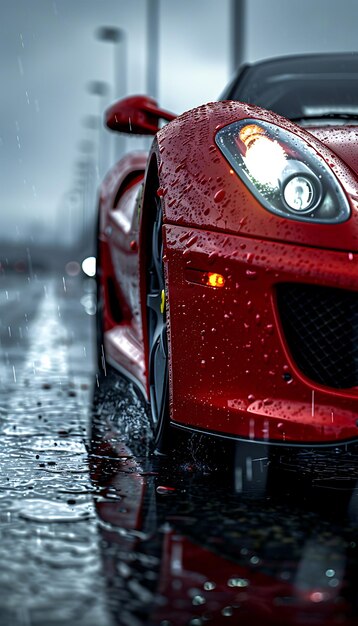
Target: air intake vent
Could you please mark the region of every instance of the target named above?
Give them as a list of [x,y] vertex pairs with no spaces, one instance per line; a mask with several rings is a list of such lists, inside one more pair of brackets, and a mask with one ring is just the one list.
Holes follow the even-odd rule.
[[299,369],[308,377],[314,381],[323,385],[335,388],[349,388],[358,386],[358,293],[340,289],[294,283],[285,283],[277,286],[277,299],[279,312],[286,340],[290,351]]

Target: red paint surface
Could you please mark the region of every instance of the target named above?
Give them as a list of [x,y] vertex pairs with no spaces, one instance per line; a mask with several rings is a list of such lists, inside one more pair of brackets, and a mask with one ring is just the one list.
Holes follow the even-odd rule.
[[[169,302],[176,304],[170,306],[171,383],[172,419],[180,423],[252,439],[288,441],[334,441],[338,439],[354,438],[357,434],[358,389],[338,391],[311,382],[301,374],[290,355],[280,326],[275,303],[275,285],[284,282],[299,282],[358,290],[357,254],[350,262],[347,253],[316,249],[249,238],[167,225],[165,229]],[[225,278],[225,288],[213,289],[187,280],[187,268],[220,272]],[[288,383],[283,377],[288,371],[293,379]],[[185,350],[182,349],[182,336],[186,337]],[[187,246],[195,231],[195,242]]]

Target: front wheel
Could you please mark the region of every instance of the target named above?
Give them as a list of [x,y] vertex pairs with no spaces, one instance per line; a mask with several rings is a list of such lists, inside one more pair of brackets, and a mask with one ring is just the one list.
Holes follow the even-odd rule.
[[147,281],[147,320],[148,326],[149,360],[148,365],[151,415],[154,434],[154,446],[157,453],[165,453],[169,446],[169,386],[167,325],[166,316],[166,293],[163,262],[162,209],[160,199],[156,196],[155,205],[155,218],[150,230],[149,241],[150,245],[149,266]]

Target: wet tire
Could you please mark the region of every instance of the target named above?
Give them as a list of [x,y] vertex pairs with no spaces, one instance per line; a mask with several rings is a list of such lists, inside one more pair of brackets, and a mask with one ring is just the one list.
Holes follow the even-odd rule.
[[146,302],[148,331],[149,355],[148,367],[150,395],[150,408],[154,437],[154,448],[157,453],[165,454],[169,447],[169,388],[167,328],[165,298],[165,284],[163,258],[162,217],[162,208],[160,199],[156,196],[155,201],[154,219],[149,233],[149,257],[147,281],[147,298]]

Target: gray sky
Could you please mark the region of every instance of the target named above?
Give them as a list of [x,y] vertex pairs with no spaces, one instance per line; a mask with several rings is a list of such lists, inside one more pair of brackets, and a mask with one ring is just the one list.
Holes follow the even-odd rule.
[[[113,100],[114,46],[94,39],[94,30],[101,25],[113,25],[124,29],[127,33],[128,73],[128,93],[144,93],[146,83],[146,25],[147,0],[0,0],[1,15],[0,30],[1,103],[0,142],[1,159],[0,178],[0,238],[28,236],[31,231],[38,240],[45,237],[69,238],[77,219],[70,225],[68,217],[68,193],[76,181],[76,162],[81,157],[80,146],[84,139],[98,142],[98,132],[84,127],[82,118],[89,114],[97,114],[105,102],[87,92],[86,86],[90,80],[102,80],[111,84],[111,91],[106,104]],[[178,112],[217,98],[228,80],[230,73],[230,0],[160,0],[160,49],[159,102],[165,108]],[[353,0],[252,0],[246,0],[245,59],[252,61],[269,56],[309,51],[357,50],[356,27],[358,20],[358,3]],[[127,148],[142,147],[140,141],[127,141]],[[109,147],[103,133],[101,141],[102,152]]]
[[[100,25],[119,26],[127,31],[128,93],[143,93],[145,89],[146,32],[145,28],[147,0],[1,0],[0,59],[2,88],[0,138],[1,160],[0,191],[1,207],[0,219],[2,235],[13,236],[18,232],[26,234],[33,227],[38,238],[42,229],[58,227],[64,220],[59,218],[64,205],[63,194],[73,186],[75,163],[81,156],[79,145],[82,139],[96,139],[96,133],[83,127],[83,116],[99,112],[100,100],[86,91],[86,84],[92,80],[102,80],[111,83],[112,90],[108,102],[113,101],[114,45],[95,40],[94,31]],[[161,26],[160,101],[163,106],[179,112],[216,97],[228,79],[228,48],[226,37],[213,45],[216,28],[227,32],[227,0],[219,3],[209,0],[205,2],[206,29],[198,28],[204,3],[187,0],[177,3],[169,0],[162,3]],[[68,224],[64,223],[57,236],[67,235]]]

